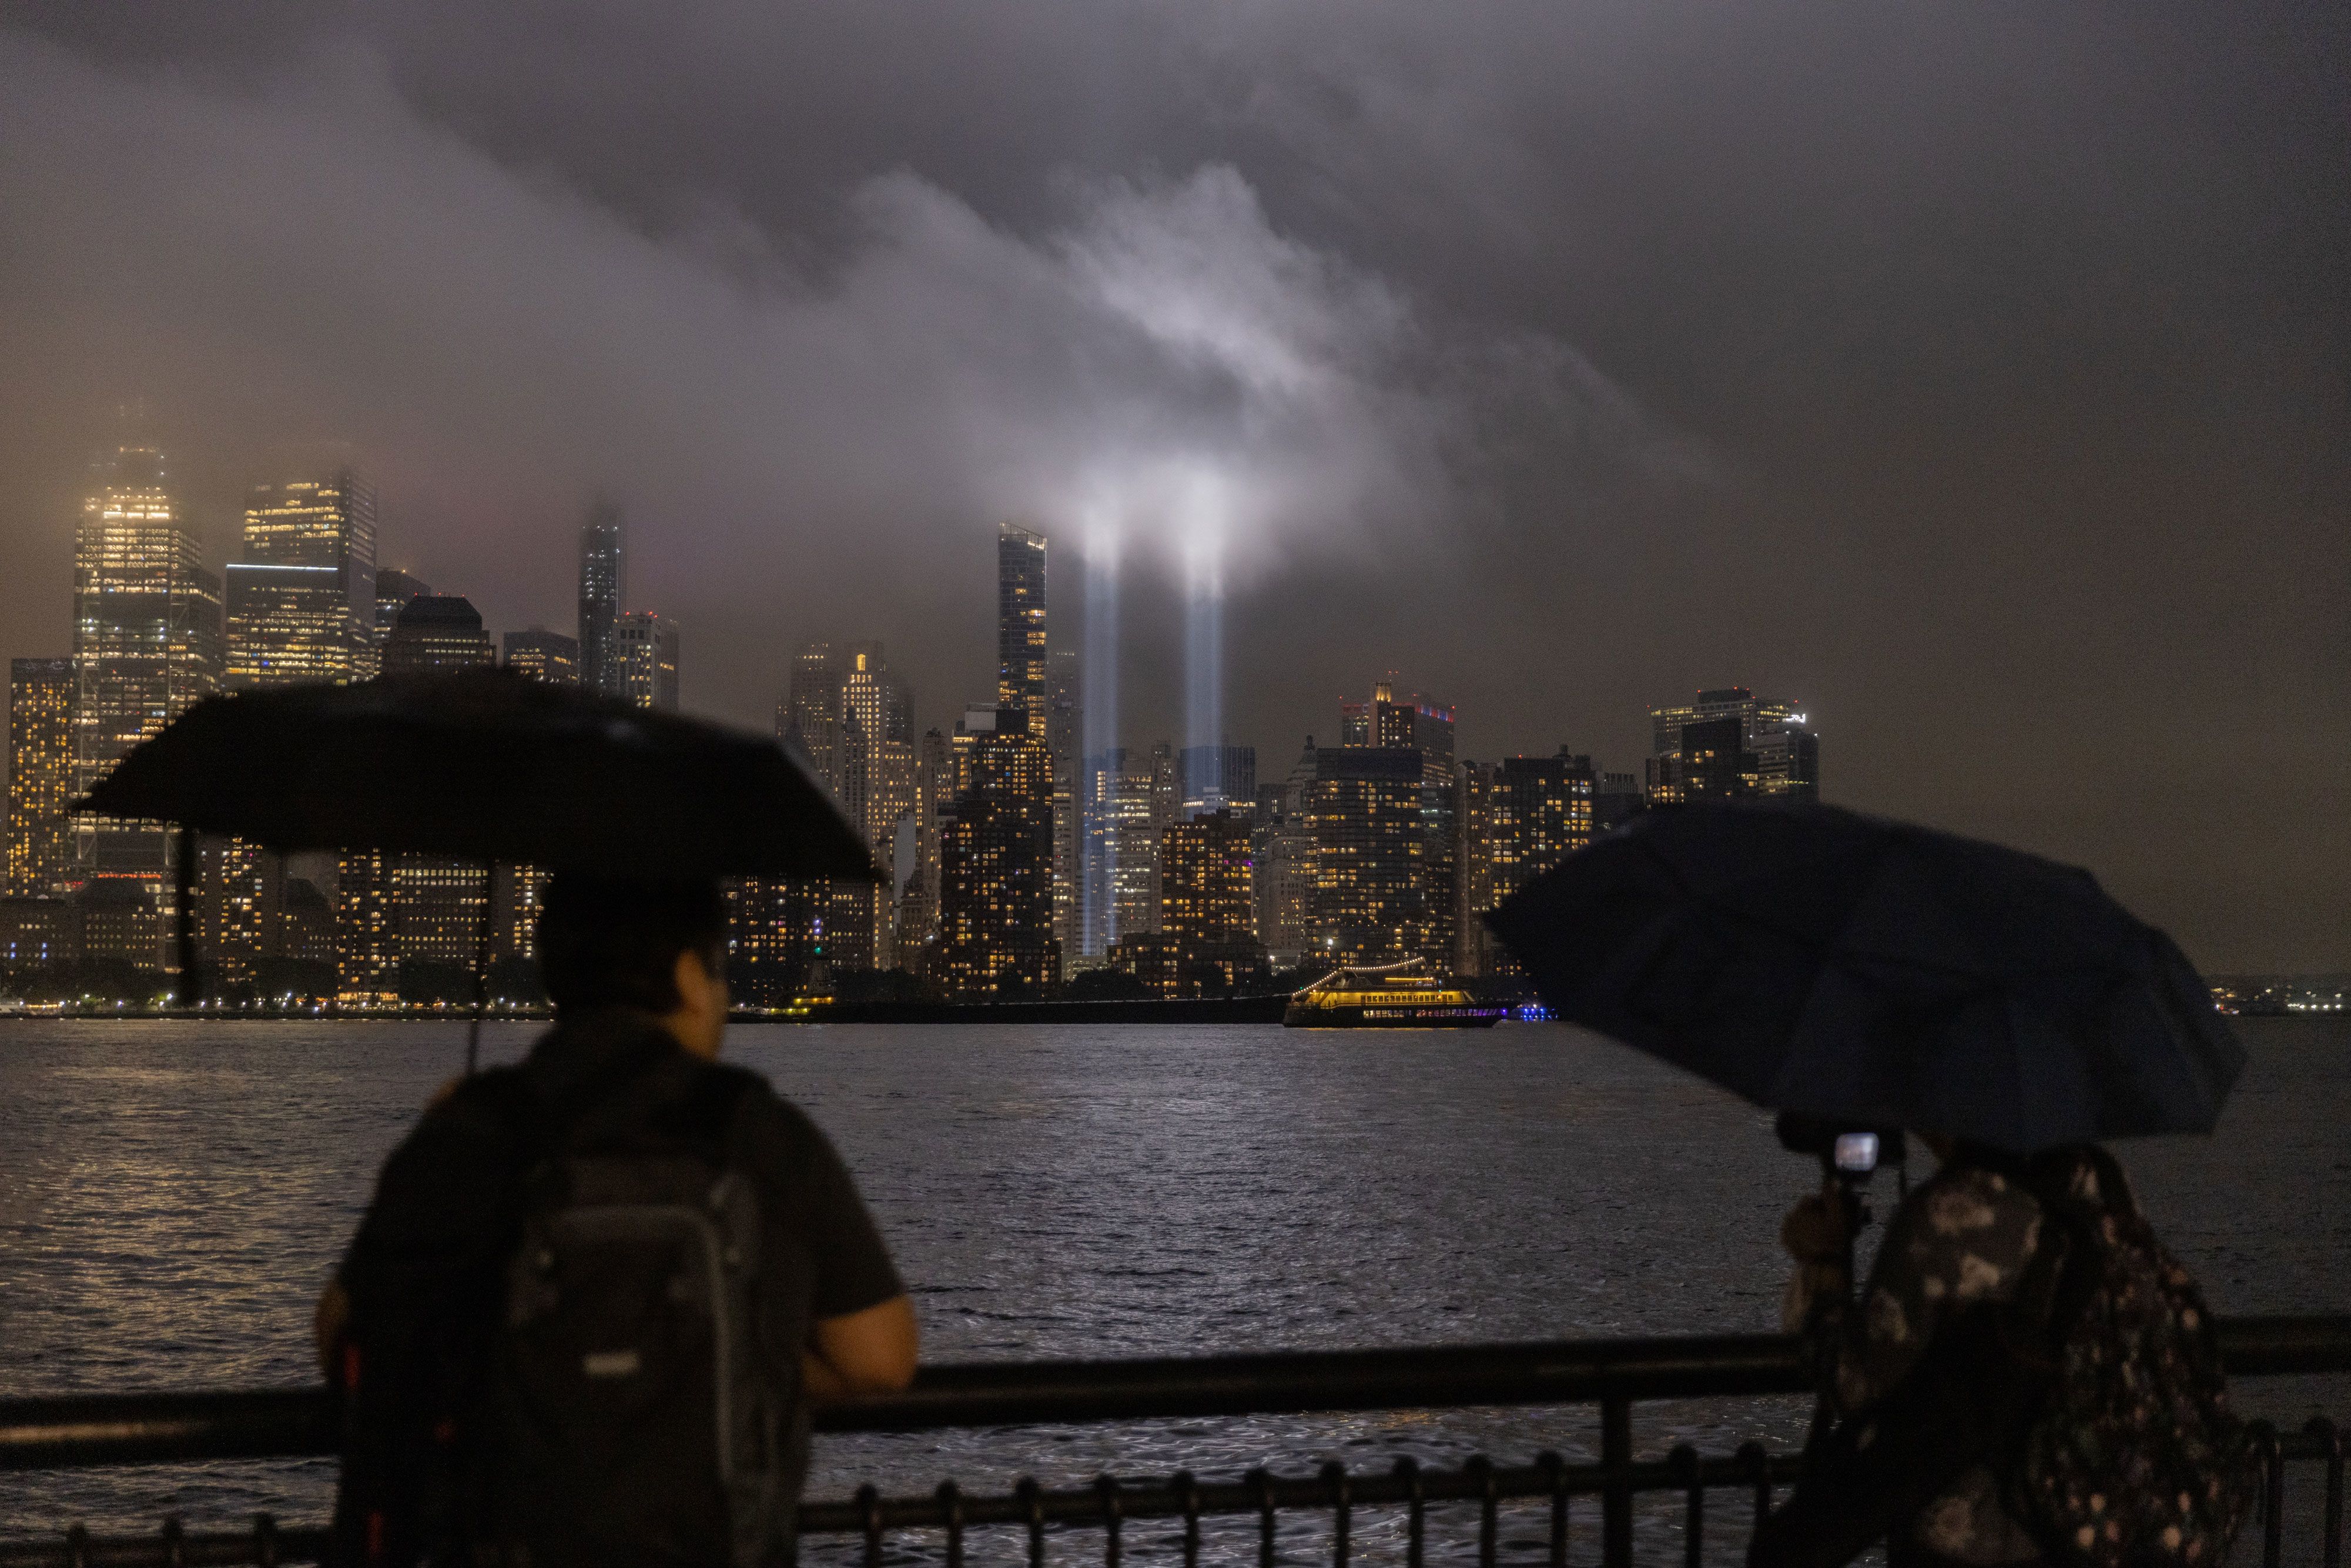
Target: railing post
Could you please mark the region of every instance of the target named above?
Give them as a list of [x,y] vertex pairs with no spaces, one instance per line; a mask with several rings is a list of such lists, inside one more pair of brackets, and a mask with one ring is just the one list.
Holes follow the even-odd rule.
[[[1606,1568],[1630,1568],[1633,1557],[1632,1521],[1633,1495],[1628,1478],[1620,1477],[1608,1481],[1603,1494],[1603,1562]],[[1628,1469],[1632,1461],[1631,1402],[1625,1395],[1607,1395],[1601,1401],[1602,1430],[1602,1464],[1614,1469]]]
[[2323,1568],[2341,1568],[2343,1550],[2346,1447],[2343,1435],[2332,1421],[2315,1417],[2307,1428],[2323,1445],[2325,1468],[2323,1511]]

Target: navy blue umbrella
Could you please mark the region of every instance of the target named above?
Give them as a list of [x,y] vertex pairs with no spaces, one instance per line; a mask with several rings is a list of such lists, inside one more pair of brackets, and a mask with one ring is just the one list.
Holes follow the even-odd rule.
[[2203,982],[2167,936],[2130,915],[2085,872],[2004,848],[1819,805],[1728,801],[1653,811],[1566,859],[1488,917],[1554,1012],[1689,1070],[1763,1106],[1862,1126],[1937,1131],[2019,1153],[2128,1134],[2210,1131],[2245,1058]]

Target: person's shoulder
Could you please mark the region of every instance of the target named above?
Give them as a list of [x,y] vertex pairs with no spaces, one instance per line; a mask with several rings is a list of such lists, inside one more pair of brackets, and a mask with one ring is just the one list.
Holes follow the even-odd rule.
[[517,1067],[502,1066],[481,1071],[446,1083],[429,1101],[411,1137],[464,1140],[480,1136],[501,1137],[509,1135],[517,1120],[526,1113],[529,1093],[523,1072]]
[[729,1124],[737,1139],[768,1150],[782,1150],[796,1155],[824,1144],[823,1134],[803,1110],[778,1092],[765,1076],[752,1070],[726,1063],[708,1063],[704,1066],[709,1092],[724,1098],[729,1108]]

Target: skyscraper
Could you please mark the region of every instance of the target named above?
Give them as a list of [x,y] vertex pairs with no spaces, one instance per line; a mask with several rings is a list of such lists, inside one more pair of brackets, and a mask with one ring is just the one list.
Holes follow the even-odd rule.
[[1196,815],[1231,806],[1247,808],[1254,800],[1256,786],[1256,762],[1254,747],[1226,744],[1185,747],[1180,754],[1179,768],[1182,793],[1181,814]]
[[1050,760],[1043,741],[1030,732],[1026,709],[1002,708],[966,715],[965,785],[942,812],[939,935],[933,959],[933,977],[950,994],[969,997],[1035,995],[1057,978],[1060,966],[1052,930]]
[[1562,751],[1551,758],[1517,757],[1502,759],[1492,771],[1483,848],[1487,862],[1488,900],[1478,913],[1495,907],[1591,841],[1595,779],[1590,758]]
[[779,738],[797,750],[821,784],[838,796],[841,673],[832,645],[825,641],[801,643],[792,657],[784,701],[779,706],[776,727]]
[[1084,772],[1085,872],[1092,880],[1086,894],[1081,936],[1085,957],[1106,956],[1114,944],[1160,929],[1162,908],[1160,789],[1153,758],[1119,747],[1087,758]]
[[609,692],[639,707],[663,711],[676,711],[679,706],[679,630],[676,622],[649,611],[623,612],[615,622],[611,637],[619,685]]
[[1423,758],[1416,748],[1359,746],[1320,749],[1305,810],[1312,837],[1314,884],[1311,947],[1314,956],[1333,963],[1375,963],[1422,955],[1442,966],[1452,955],[1433,943],[1423,862],[1427,848],[1422,810]]
[[1052,767],[1054,842],[1053,890],[1055,935],[1065,970],[1083,950],[1081,933],[1084,818],[1081,801],[1081,685],[1078,654],[1071,649],[1054,650],[1048,658],[1049,716],[1045,738]]
[[1254,932],[1254,888],[1250,823],[1248,813],[1221,808],[1169,824],[1162,841],[1162,934],[1172,959],[1169,991],[1179,996],[1229,994],[1262,971],[1265,953]]
[[[893,866],[899,826],[916,814],[916,762],[913,732],[913,697],[905,684],[888,666],[882,643],[850,643],[844,651],[838,706],[841,718],[837,769],[843,784],[837,795],[883,866]],[[889,882],[844,887],[844,894],[863,901],[857,913],[872,936],[862,967],[890,967],[899,961],[891,949],[897,893],[894,874]]]
[[1755,754],[1744,748],[1741,721],[1735,714],[1693,721],[1679,727],[1675,777],[1680,800],[1729,800],[1750,792],[1753,787]]
[[69,658],[18,658],[11,661],[8,697],[9,758],[5,855],[6,893],[22,896],[47,895],[65,892],[74,880],[73,848],[68,808],[74,797],[72,708],[75,663]]
[[1050,714],[1047,610],[1047,538],[1006,522],[1000,526],[998,538],[998,706],[1023,710],[1029,732],[1041,742],[1045,739]]
[[1461,781],[1455,768],[1455,708],[1415,695],[1398,697],[1392,674],[1377,682],[1368,702],[1342,702],[1342,748],[1410,749],[1421,758],[1418,810],[1421,841],[1417,873],[1422,883],[1417,902],[1419,925],[1409,947],[1441,967],[1457,961],[1458,924],[1463,907]]
[[432,594],[434,590],[422,580],[405,571],[379,566],[376,572],[375,586],[376,607],[372,639],[378,654],[377,668],[381,669],[381,651],[386,643],[402,610],[413,599]]
[[[219,580],[204,568],[201,551],[166,485],[162,455],[150,448],[125,446],[99,462],[76,536],[74,658],[75,663],[73,791],[85,794],[123,755],[219,685],[223,658],[222,596]],[[102,883],[122,896],[109,905],[120,915],[103,924],[121,940],[121,951],[97,950],[94,956],[127,958],[143,967],[162,967],[170,920],[172,835],[162,824],[84,816],[75,823],[76,875],[86,886]]]
[[1312,832],[1307,807],[1317,768],[1317,749],[1313,737],[1307,737],[1300,758],[1284,780],[1259,786],[1258,817],[1252,838],[1257,935],[1275,963],[1284,967],[1297,965],[1306,956],[1311,938],[1313,903]]
[[[410,854],[385,856],[360,853],[341,858],[339,925],[350,925],[343,943],[346,989],[350,989],[352,970],[372,973],[380,989],[387,957],[406,968],[410,979],[429,965],[444,988],[457,988],[477,956],[493,889],[484,866],[445,856]],[[386,675],[447,673],[495,665],[496,653],[478,611],[462,595],[425,595],[413,600],[401,611],[383,652]],[[380,946],[366,948],[371,933]],[[382,899],[381,917],[372,905]]]
[[509,669],[547,684],[569,686],[580,684],[580,648],[574,639],[536,625],[523,631],[508,632],[503,637],[503,664]]
[[1694,703],[1650,707],[1653,744],[1648,769],[1651,800],[1661,804],[1686,798],[1687,762],[1681,757],[1687,726],[1735,718],[1740,730],[1735,743],[1725,742],[1719,730],[1704,731],[1713,767],[1705,788],[1709,792],[1723,791],[1722,768],[1735,766],[1739,781],[1728,792],[1787,796],[1792,799],[1818,799],[1820,779],[1818,740],[1806,716],[1792,702],[1755,697],[1749,688],[1732,687],[1700,690]]
[[399,613],[383,651],[383,673],[388,675],[441,673],[493,665],[496,656],[479,612],[464,595],[425,595],[411,600]]
[[355,470],[344,465],[320,476],[258,485],[250,493],[245,517],[242,559],[227,566],[227,686],[243,690],[309,682],[344,683],[370,678],[377,670],[376,502],[373,489]]
[[623,523],[616,506],[601,499],[593,505],[580,530],[578,639],[583,682],[590,690],[611,696],[624,696],[617,631],[626,591],[626,564]]

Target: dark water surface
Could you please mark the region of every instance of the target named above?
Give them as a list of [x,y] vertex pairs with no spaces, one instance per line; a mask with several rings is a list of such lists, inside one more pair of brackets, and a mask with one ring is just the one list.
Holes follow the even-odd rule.
[[[734,1030],[727,1049],[810,1110],[845,1152],[917,1296],[929,1360],[1175,1354],[1776,1328],[1783,1267],[1773,1239],[1808,1170],[1775,1147],[1767,1116],[1630,1052],[1558,1026],[1508,1025],[1488,1033],[1288,1033],[1277,1028],[756,1027]],[[387,1150],[462,1055],[462,1024],[10,1021],[0,1025],[0,1394],[298,1385],[311,1381],[307,1318]],[[2351,1312],[2351,1023],[2249,1019],[2252,1062],[2214,1140],[2165,1140],[2121,1149],[2158,1223],[2225,1312]],[[868,1479],[890,1491],[1003,1487],[1023,1472],[1066,1485],[1108,1469],[1131,1475],[1308,1469],[1332,1456],[1383,1466],[1401,1452],[1450,1463],[1479,1450],[1513,1463],[1547,1446],[1578,1458],[1594,1442],[1588,1412],[1504,1410],[820,1439],[809,1495],[839,1496]],[[146,1528],[167,1511],[226,1524],[266,1508],[295,1520],[325,1513],[331,1469],[314,1461],[0,1477],[0,1518],[9,1537],[63,1527]],[[1801,1438],[1800,1410],[1729,1402],[1644,1407],[1640,1444]],[[2246,1384],[2246,1406],[2297,1423],[2320,1400],[2351,1415],[2342,1383]],[[492,1056],[517,1055],[535,1028],[494,1027]]]

